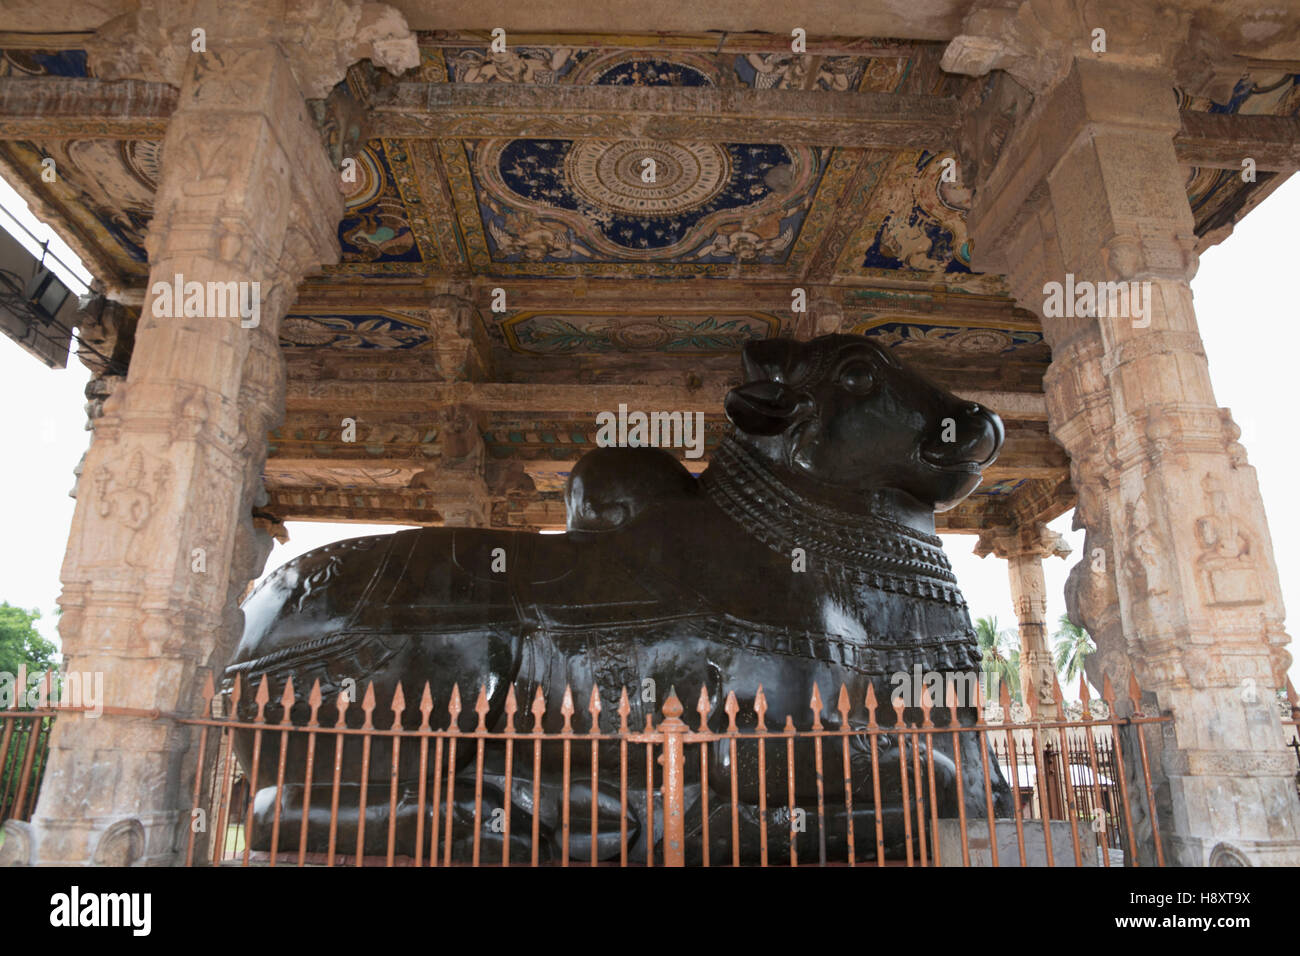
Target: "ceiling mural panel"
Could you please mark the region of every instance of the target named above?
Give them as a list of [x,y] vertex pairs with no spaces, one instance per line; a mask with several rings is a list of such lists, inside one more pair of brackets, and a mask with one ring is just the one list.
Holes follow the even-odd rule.
[[921,324],[914,319],[905,322],[870,320],[863,321],[853,327],[853,332],[871,337],[897,351],[906,361],[919,353],[929,356],[959,359],[964,356],[1000,356],[1020,361],[1041,362],[1045,367],[1050,359],[1050,351],[1039,331],[970,327],[966,325]]
[[675,51],[671,55],[657,56],[642,51],[520,46],[497,54],[481,47],[444,50],[448,81],[466,83],[520,83],[546,85],[717,86],[748,86],[759,89],[780,88],[804,88],[845,91],[857,88],[869,62],[868,58],[848,56],[823,58],[810,85],[807,74],[814,60],[812,56],[764,53],[741,55],[720,55]]
[[953,164],[948,156],[923,151],[919,153],[898,155],[880,177],[860,229],[846,249],[840,265],[853,265],[863,273],[908,271],[912,272],[970,274],[971,248],[967,237],[965,220],[970,204],[970,192],[951,181]]
[[811,76],[814,58],[804,55],[778,53],[756,54],[735,57],[734,68],[741,82],[756,89],[812,89],[841,92],[857,90],[870,60],[864,57],[842,56],[823,57],[816,63],[815,74]]
[[1300,74],[1278,73],[1274,74],[1256,74],[1237,83],[1231,96],[1227,102],[1217,103],[1205,97],[1191,96],[1179,91],[1179,108],[1214,113],[1237,113],[1259,115],[1295,115],[1300,109]]
[[902,41],[866,41],[877,55],[818,55],[763,51],[730,53],[677,50],[648,51],[643,45],[612,42],[610,37],[575,38],[567,45],[522,43],[497,53],[484,46],[422,47],[421,78],[433,82],[532,84],[536,85],[591,84],[701,86],[745,86],[756,89],[803,89],[827,91],[908,92],[950,94],[963,80],[940,71],[942,44]]
[[91,77],[85,50],[41,50],[7,49],[0,51],[0,76],[57,76],[77,78]]
[[414,310],[407,312],[367,308],[353,312],[341,310],[329,313],[314,313],[290,312],[282,321],[280,329],[281,346],[288,349],[384,349],[407,350],[426,345],[433,341],[433,336],[426,321]]
[[433,56],[444,59],[444,77],[448,82],[468,83],[522,83],[553,85],[562,76],[572,71],[582,57],[592,51],[576,51],[568,47],[550,48],[522,46],[496,53],[485,49],[468,48],[433,51]]
[[623,262],[782,263],[787,258],[823,172],[825,151],[807,147],[743,144],[693,144],[629,141],[512,140],[471,144],[475,190],[493,262]]
[[1045,341],[1037,318],[1027,311],[1011,307],[1005,295],[859,289],[847,292],[844,301],[845,312],[853,317],[845,325],[853,333],[874,337],[882,344],[899,351],[905,360],[956,368],[977,359],[1045,367],[1050,363],[1050,350]]
[[400,183],[389,160],[390,150],[395,160],[407,165],[409,161],[401,145],[372,139],[356,154],[356,179],[345,199],[345,211],[338,230],[342,253],[342,265],[356,270],[421,273],[439,263],[426,222],[421,237],[412,228],[412,213],[402,186],[409,191],[415,188],[414,178],[408,175]]
[[[1203,235],[1238,218],[1253,189],[1272,180],[1276,173],[1258,172],[1256,184],[1244,182],[1238,169],[1194,168],[1188,170],[1186,189],[1195,220],[1197,235]],[[1300,74],[1279,73],[1244,79],[1238,83],[1227,102],[1217,103],[1205,97],[1195,97],[1179,92],[1179,109],[1225,114],[1300,116]]]
[[[635,139],[652,112],[616,115],[628,139],[575,139],[575,124],[536,110],[506,137],[475,112],[474,99],[509,104],[529,90],[430,90],[450,103],[446,139],[371,138],[361,144],[338,232],[342,259],[305,284],[303,301],[281,322],[281,343],[297,369],[365,384],[431,380],[432,367],[468,356],[460,373],[475,386],[577,385],[718,388],[738,373],[735,356],[745,342],[833,327],[869,336],[937,376],[1010,393],[1037,395],[1051,355],[1035,316],[1014,307],[1003,276],[974,273],[966,222],[972,196],[957,183],[944,137],[899,139],[932,149],[811,146],[797,142],[799,125],[756,115],[743,135],[756,144]],[[961,98],[981,82],[941,71],[944,44],[866,37],[809,39],[820,55],[788,53],[788,38],[749,34],[511,35],[508,50],[493,53],[485,30],[420,34],[420,65],[398,79],[358,64],[349,71],[348,89],[356,106],[381,105],[386,86],[405,83],[571,87],[555,95],[605,102],[583,86],[704,88],[737,93],[715,99],[751,102],[753,91],[816,91],[819,106],[852,92]],[[160,113],[132,125],[98,126],[93,115],[74,140],[49,125],[31,125],[0,144],[0,163],[48,206],[101,274],[116,273],[119,289],[141,290],[148,274],[145,239],[161,174]],[[360,444],[351,448],[306,415],[273,433],[267,484],[292,489],[306,513],[313,490],[401,490],[442,451],[436,424],[377,399]],[[514,488],[491,504],[515,526],[563,515],[558,498],[570,463],[595,444],[594,411],[558,410],[552,397],[543,409],[493,407],[474,420],[489,458],[525,465],[536,491]],[[1270,186],[1243,183],[1238,170],[1189,169],[1185,187],[1200,236],[1232,225]],[[1300,115],[1300,74],[1254,72],[1223,104],[1179,94],[1181,110],[1280,116]],[[0,49],[0,77],[19,82],[93,76],[82,50]],[[1003,463],[1001,472],[972,498],[975,521],[1010,512],[1037,495],[1060,504],[1029,471]],[[1022,456],[1036,455],[1047,434],[1032,403],[1022,403]],[[720,414],[706,418],[706,449],[711,449],[728,427]],[[808,313],[796,315],[787,294],[797,285],[808,288]],[[506,312],[488,312],[487,295],[499,286],[509,292]],[[437,305],[440,295],[468,298],[478,313]],[[40,180],[42,159],[55,160],[57,181]]]
[[976,490],[972,496],[995,497],[1004,497],[1009,496],[1024,486],[1031,479],[1005,479],[981,485]]
[[[154,141],[103,139],[60,139],[41,143],[14,141],[0,143],[0,154],[11,168],[31,172],[25,177],[30,184],[41,183],[40,190],[56,208],[65,209],[68,222],[80,232],[87,245],[99,252],[118,274],[143,278],[147,275],[147,255],[144,248],[145,232],[152,217],[162,145]],[[47,159],[54,160],[55,180],[47,183],[41,179],[42,162]]]

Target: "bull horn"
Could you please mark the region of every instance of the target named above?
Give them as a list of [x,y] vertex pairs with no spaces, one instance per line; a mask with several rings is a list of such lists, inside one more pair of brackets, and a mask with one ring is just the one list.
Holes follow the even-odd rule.
[[729,420],[741,431],[754,435],[775,435],[784,431],[795,418],[800,407],[799,394],[775,381],[757,381],[738,386],[729,391],[724,401],[724,409]]
[[747,342],[742,349],[742,364],[746,382],[782,381],[786,371],[790,366],[794,351],[802,346],[799,342],[786,338],[777,338]]

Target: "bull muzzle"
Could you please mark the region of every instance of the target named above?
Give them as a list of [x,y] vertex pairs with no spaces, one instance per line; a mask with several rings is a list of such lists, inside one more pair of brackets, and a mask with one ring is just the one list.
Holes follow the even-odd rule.
[[976,403],[968,403],[951,413],[939,422],[939,427],[921,445],[921,456],[924,461],[938,469],[977,472],[993,462],[1001,448],[1005,438],[1004,426],[998,415]]

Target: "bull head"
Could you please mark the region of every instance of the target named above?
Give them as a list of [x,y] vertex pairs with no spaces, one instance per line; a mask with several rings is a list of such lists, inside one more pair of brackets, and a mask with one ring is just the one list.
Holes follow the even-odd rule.
[[961,400],[902,365],[894,356],[861,336],[835,334],[803,342],[783,338],[751,342],[743,348],[745,383],[729,391],[724,407],[740,441],[764,459],[778,477],[851,507],[855,498],[880,491],[903,493],[929,511],[944,511],[954,506],[979,486],[982,469],[995,459],[1005,436],[1000,417],[977,404]]

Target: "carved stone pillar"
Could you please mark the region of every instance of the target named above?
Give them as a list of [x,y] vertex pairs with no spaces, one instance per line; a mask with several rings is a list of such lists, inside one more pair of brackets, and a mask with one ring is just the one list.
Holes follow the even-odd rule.
[[1061,713],[1055,698],[1055,669],[1051,650],[1048,645],[1047,599],[1042,560],[1047,556],[1067,557],[1071,549],[1062,537],[1039,523],[1005,534],[990,532],[981,535],[974,552],[982,557],[991,553],[1008,561],[1011,596],[1017,618],[1020,644],[1020,683],[1025,702],[1032,706],[1035,716],[1044,720],[1060,719]]
[[[439,408],[434,417],[438,428],[440,459],[412,478],[411,487],[426,489],[445,526],[468,527],[489,527],[491,520],[491,497],[485,478],[486,451],[481,437],[482,415],[475,409],[458,404]],[[471,291],[467,285],[433,297],[428,314],[435,337],[431,355],[443,381],[480,381],[490,377],[490,351],[477,325]]]
[[[84,465],[62,581],[60,630],[70,670],[103,673],[106,711],[101,718],[62,716],[54,725],[49,766],[33,820],[18,842],[28,858],[9,861],[60,864],[173,862],[189,831],[193,765],[189,730],[166,715],[196,713],[203,679],[224,665],[243,626],[237,600],[270,551],[270,537],[254,528],[251,511],[260,498],[267,431],[283,418],[285,385],[277,329],[305,273],[338,258],[337,225],[343,209],[338,180],[304,102],[305,91],[320,95],[319,61],[314,85],[306,84],[269,33],[237,33],[243,4],[219,10],[199,3],[185,24],[209,25],[207,51],[180,57],[180,104],[167,127],[161,178],[148,238],[151,277],[126,381],[106,402]],[[142,44],[160,12],[145,3],[131,32]],[[231,315],[231,288],[244,309]],[[173,43],[161,26],[150,39]]]
[[[1045,382],[1052,433],[1069,451],[1083,525],[1088,528],[1087,571],[1072,575],[1073,613],[1092,623],[1106,669],[1131,663],[1151,705],[1173,712],[1171,730],[1156,740],[1168,791],[1158,794],[1168,860],[1196,866],[1236,858],[1258,863],[1300,863],[1300,812],[1270,688],[1282,687],[1288,662],[1280,588],[1258,486],[1229,414],[1215,403],[1188,284],[1196,269],[1194,226],[1172,140],[1179,124],[1170,69],[1151,65],[1163,49],[1157,43],[1144,61],[1073,57],[1059,81],[1039,83],[1036,101],[1008,138],[999,160],[977,183],[971,221],[979,269],[1007,273],[1020,304],[1040,314],[1054,360]],[[1102,607],[1112,593],[1119,607],[1113,617]],[[1102,293],[1089,304],[1085,289]]]

